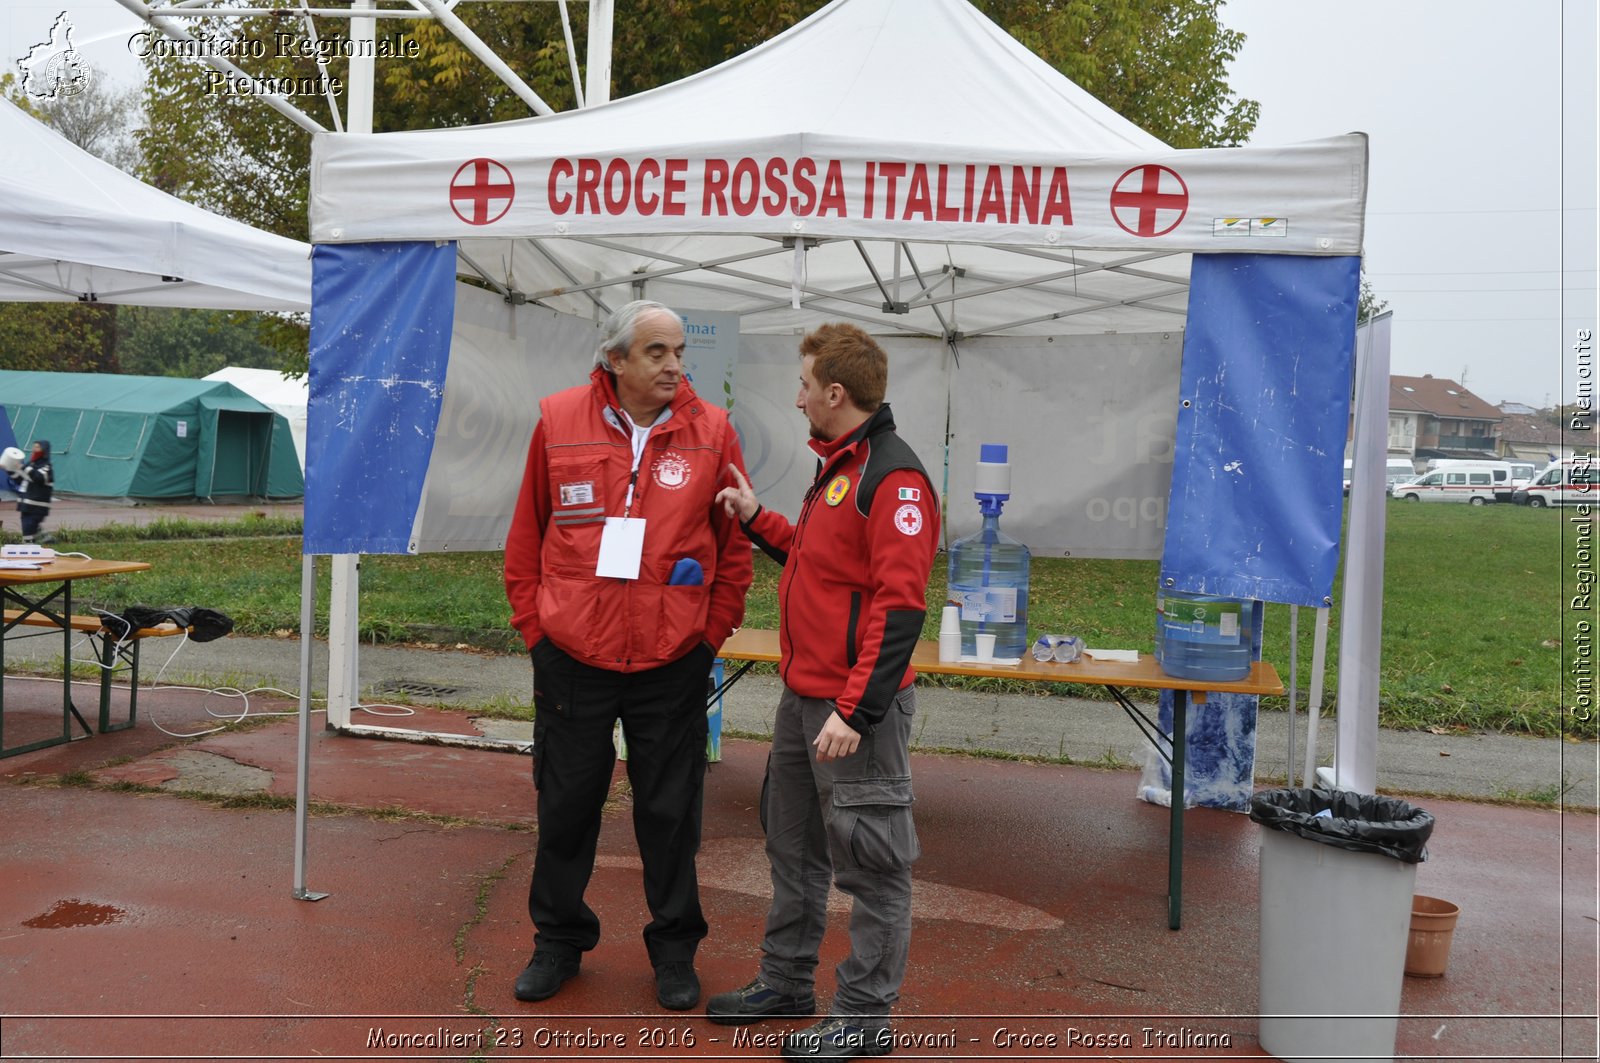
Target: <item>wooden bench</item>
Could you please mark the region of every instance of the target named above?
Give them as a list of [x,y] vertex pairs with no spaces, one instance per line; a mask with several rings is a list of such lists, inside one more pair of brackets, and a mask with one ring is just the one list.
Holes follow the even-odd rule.
[[[101,616],[73,614],[66,618],[68,629],[88,634],[97,647],[96,655],[100,668],[100,686],[98,731],[103,734],[132,727],[136,721],[139,662],[139,645],[145,639],[185,634],[188,630],[171,621],[125,633],[105,624]],[[128,715],[125,721],[113,725],[110,720],[111,680],[120,663],[127,666],[130,674]],[[9,629],[17,625],[61,630],[61,616],[37,610],[5,609],[3,615],[5,628]]]

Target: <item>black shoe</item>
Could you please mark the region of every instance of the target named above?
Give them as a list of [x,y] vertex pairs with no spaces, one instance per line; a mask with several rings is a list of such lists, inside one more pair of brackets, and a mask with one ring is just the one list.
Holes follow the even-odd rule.
[[536,951],[526,968],[517,977],[514,991],[516,999],[527,1002],[541,1001],[555,995],[566,981],[578,973],[580,964],[579,958],[562,956],[549,952]]
[[691,961],[668,961],[655,966],[657,1000],[663,1008],[675,1011],[684,1011],[693,1008],[700,1000],[701,986]]
[[708,1002],[706,1014],[711,1021],[724,1025],[741,1025],[775,1017],[797,1017],[815,1015],[815,999],[809,992],[805,997],[785,995],[757,978],[743,987],[713,996]]
[[852,1024],[847,1018],[829,1017],[810,1027],[790,1033],[784,1037],[781,1052],[782,1059],[845,1060],[861,1057],[888,1055],[892,1050],[893,1044],[888,1029],[868,1029]]

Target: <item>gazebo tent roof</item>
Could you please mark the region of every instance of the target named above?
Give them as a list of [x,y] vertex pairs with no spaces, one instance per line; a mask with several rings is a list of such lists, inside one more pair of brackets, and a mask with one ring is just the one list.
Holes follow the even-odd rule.
[[114,304],[248,310],[307,310],[310,305],[310,247],[205,211],[146,184],[82,150],[11,103],[0,98],[0,140],[7,148],[0,166],[0,301],[91,301]]
[[1361,251],[1367,144],[1360,133],[1292,147],[1174,151],[1125,120],[1020,45],[963,0],[837,0],[782,35],[728,62],[677,83],[587,110],[479,127],[367,135],[319,133],[313,143],[312,236],[319,243],[454,239],[459,242],[461,272],[479,276],[515,301],[525,298],[586,316],[631,298],[638,287],[670,305],[739,313],[742,333],[782,333],[826,319],[861,319],[875,330],[939,336],[1071,334],[1182,328],[1190,252],[1235,250],[1347,256]]

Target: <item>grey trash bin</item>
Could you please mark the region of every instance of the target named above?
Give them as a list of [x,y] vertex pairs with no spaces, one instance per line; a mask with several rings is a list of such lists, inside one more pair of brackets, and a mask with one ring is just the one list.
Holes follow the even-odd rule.
[[1435,823],[1431,814],[1398,799],[1304,788],[1282,788],[1254,794],[1249,815],[1264,828],[1260,833],[1260,995],[1258,1038],[1262,1048],[1286,1062],[1393,1059],[1417,863],[1426,858],[1425,844]]

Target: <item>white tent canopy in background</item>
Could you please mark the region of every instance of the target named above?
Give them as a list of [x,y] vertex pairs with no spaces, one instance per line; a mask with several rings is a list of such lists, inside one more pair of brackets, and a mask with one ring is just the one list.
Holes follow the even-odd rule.
[[307,405],[309,385],[306,377],[291,378],[276,370],[241,367],[225,367],[203,378],[232,384],[248,395],[277,412],[287,420],[302,470],[305,466]]
[[310,247],[214,214],[159,191],[82,150],[11,103],[0,98],[0,142],[6,146],[0,165],[0,301],[47,302],[92,302],[129,305],[271,311],[304,311],[310,307]]

